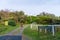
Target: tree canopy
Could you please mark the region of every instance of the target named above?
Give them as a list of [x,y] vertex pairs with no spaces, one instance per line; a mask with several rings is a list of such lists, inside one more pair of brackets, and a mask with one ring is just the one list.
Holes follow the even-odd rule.
[[51,13],[49,13],[43,12],[35,16],[31,16],[25,15],[25,12],[23,11],[7,11],[1,10],[0,13],[0,20],[4,20],[2,21],[7,20],[11,20],[12,19],[16,21],[17,24],[18,22],[21,23],[22,22],[26,24],[29,24],[34,22],[38,24],[60,24],[60,15],[59,17]]

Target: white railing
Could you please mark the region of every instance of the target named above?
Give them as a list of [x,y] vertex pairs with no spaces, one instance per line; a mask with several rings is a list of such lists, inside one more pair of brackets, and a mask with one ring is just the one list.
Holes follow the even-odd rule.
[[58,27],[60,27],[60,25],[42,25],[32,24],[31,26],[32,30],[33,28],[38,30],[39,27],[37,27],[40,26],[40,27],[43,26],[51,26],[52,28],[52,35],[55,36],[55,29],[53,28]]

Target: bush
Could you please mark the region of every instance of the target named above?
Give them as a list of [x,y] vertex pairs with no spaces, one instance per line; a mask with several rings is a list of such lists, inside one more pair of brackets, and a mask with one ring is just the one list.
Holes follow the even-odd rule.
[[15,26],[16,26],[16,24],[14,20],[9,20],[8,23],[8,25]]

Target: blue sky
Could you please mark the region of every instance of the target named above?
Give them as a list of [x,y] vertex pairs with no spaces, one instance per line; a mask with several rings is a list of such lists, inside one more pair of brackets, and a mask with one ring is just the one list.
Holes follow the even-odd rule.
[[0,10],[3,9],[16,10],[22,10],[26,13],[24,14],[31,15],[36,15],[42,12],[46,12],[55,14],[56,16],[60,16],[60,0],[0,0]]

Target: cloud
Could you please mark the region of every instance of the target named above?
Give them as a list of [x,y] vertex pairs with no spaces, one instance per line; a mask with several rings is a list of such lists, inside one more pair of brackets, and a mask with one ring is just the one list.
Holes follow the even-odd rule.
[[60,13],[59,9],[60,11],[60,0],[0,0],[0,9],[7,9],[18,10],[22,10],[26,12],[26,14],[31,15],[36,15],[43,11],[53,13],[57,15]]

